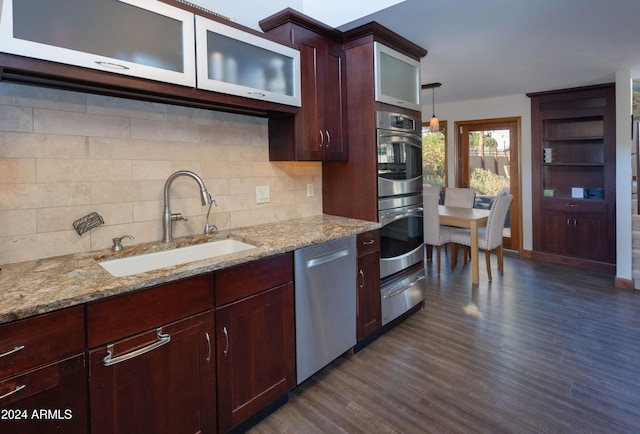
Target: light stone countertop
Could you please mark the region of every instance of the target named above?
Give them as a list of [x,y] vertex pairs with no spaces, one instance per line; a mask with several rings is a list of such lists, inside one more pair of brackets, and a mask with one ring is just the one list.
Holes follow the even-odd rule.
[[[166,244],[161,241],[127,246],[120,252],[114,253],[109,249],[2,265],[0,273],[0,324],[152,286],[260,259],[312,245],[380,228],[379,223],[326,215],[319,215],[273,223],[219,231],[209,236],[202,235],[177,239],[172,243]],[[162,250],[228,238],[234,239],[258,246],[253,249],[123,277],[114,277],[101,267],[96,260],[126,256],[139,253]]]

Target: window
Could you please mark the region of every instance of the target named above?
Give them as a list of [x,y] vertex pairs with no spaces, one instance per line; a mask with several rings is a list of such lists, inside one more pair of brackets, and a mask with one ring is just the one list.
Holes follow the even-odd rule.
[[422,124],[422,162],[423,186],[434,186],[445,187],[447,183],[447,160],[446,156],[447,152],[447,126],[446,121],[440,121],[440,131],[434,133],[430,131],[428,122]]

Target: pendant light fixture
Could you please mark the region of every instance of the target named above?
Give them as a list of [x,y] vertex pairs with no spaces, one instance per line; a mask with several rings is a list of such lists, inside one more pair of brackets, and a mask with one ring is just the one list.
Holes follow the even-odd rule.
[[432,88],[432,104],[433,114],[429,124],[429,128],[431,132],[439,132],[440,128],[439,121],[435,114],[435,88],[440,87],[441,83],[438,82],[434,83],[421,85],[422,89],[427,89]]

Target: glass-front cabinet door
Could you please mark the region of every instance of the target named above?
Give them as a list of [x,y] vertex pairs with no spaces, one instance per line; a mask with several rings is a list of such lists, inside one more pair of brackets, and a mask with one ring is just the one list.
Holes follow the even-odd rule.
[[194,14],[158,1],[128,0],[3,0],[0,20],[0,51],[18,55],[183,85],[195,86],[194,26]]
[[381,44],[374,41],[375,83],[375,100],[381,102],[397,106],[415,110],[421,110],[420,99],[421,84],[420,83],[420,62]]
[[196,16],[196,40],[197,86],[202,89],[295,106],[301,106],[300,70],[300,54],[297,50],[200,16]]

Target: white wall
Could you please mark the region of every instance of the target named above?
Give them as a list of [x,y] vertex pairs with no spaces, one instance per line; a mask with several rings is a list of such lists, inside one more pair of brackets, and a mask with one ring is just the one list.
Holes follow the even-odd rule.
[[[447,158],[448,162],[449,183],[453,185],[454,164],[455,158],[454,149],[455,139],[454,122],[461,121],[513,117],[521,117],[520,164],[522,207],[523,249],[532,250],[532,223],[531,192],[531,125],[530,100],[525,94],[512,96],[445,104],[436,104],[435,113],[440,120],[448,121],[449,133],[447,139],[449,146]],[[424,105],[422,115],[423,121],[428,121],[433,114],[431,105]]]

